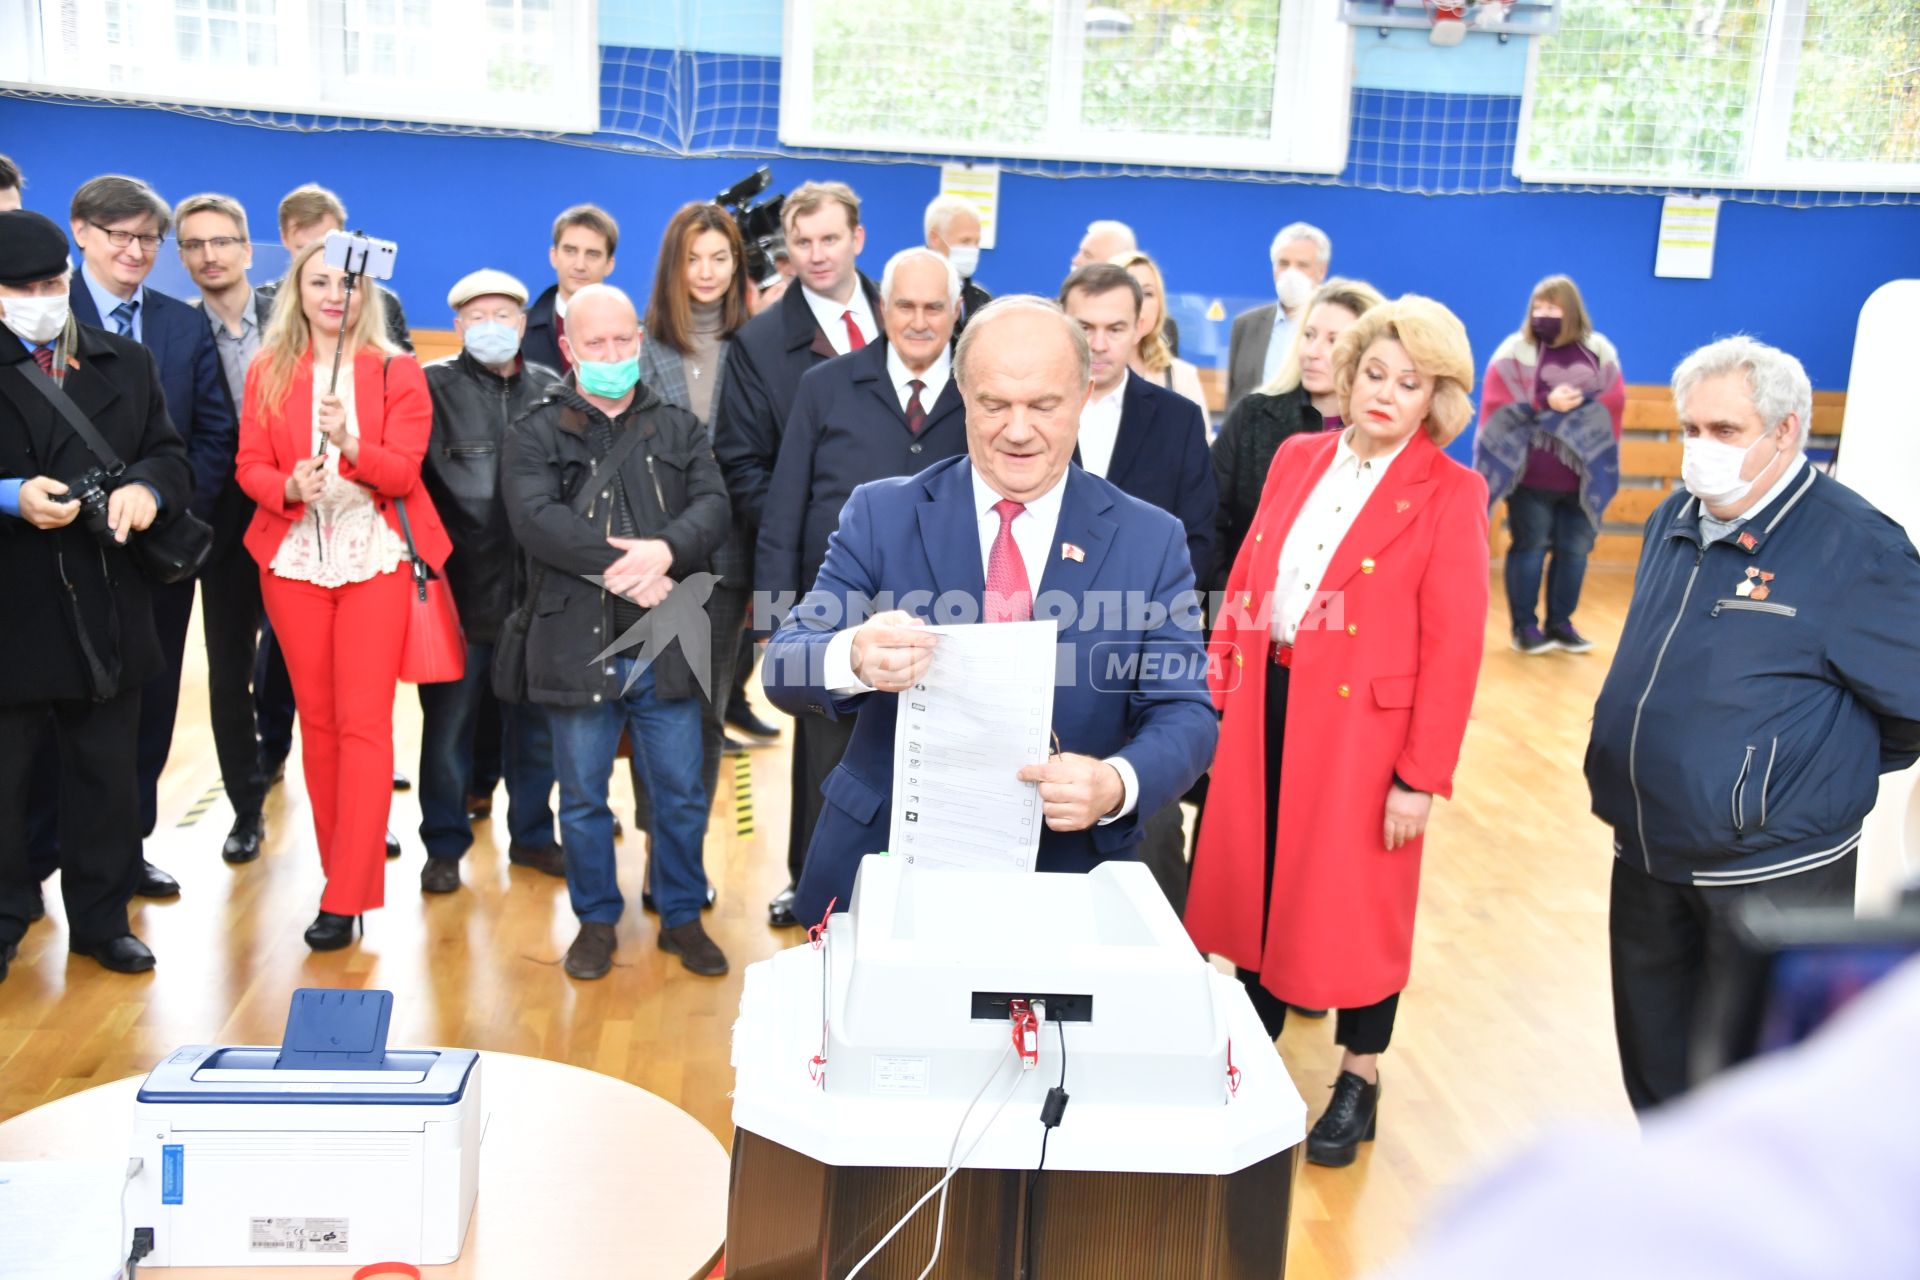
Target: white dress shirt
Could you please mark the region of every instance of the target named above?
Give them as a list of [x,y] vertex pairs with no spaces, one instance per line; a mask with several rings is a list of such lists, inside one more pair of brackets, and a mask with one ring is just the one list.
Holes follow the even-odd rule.
[[1110,393],[1091,402],[1083,409],[1078,437],[1079,465],[1085,470],[1105,480],[1110,468],[1122,416],[1124,396],[1131,373],[1124,370],[1121,380]]
[[888,373],[893,383],[902,412],[906,412],[912,393],[909,383],[916,379],[924,383],[921,398],[922,407],[929,415],[935,402],[943,392],[951,374],[951,350],[944,344],[940,349],[938,356],[925,372],[915,374],[909,369],[893,347],[889,345],[886,358]]
[[1301,621],[1322,594],[1321,582],[1334,554],[1394,460],[1406,446],[1410,436],[1384,456],[1362,460],[1349,445],[1355,428],[1349,428],[1342,436],[1331,465],[1316,484],[1291,526],[1279,556],[1271,619],[1271,637],[1285,644],[1294,644]]
[[[1027,576],[1029,590],[1037,597],[1053,546],[1067,480],[1065,472],[1049,491],[1032,501],[1011,522],[1010,531]],[[851,651],[855,628],[841,629],[829,642],[823,660],[823,683],[835,697],[844,698],[875,690],[852,671]],[[1001,526],[1000,514],[993,509],[1003,498],[982,479],[969,460],[967,465],[976,509],[983,579]],[[1138,781],[1132,765],[1122,757],[1105,758],[1122,779],[1123,797],[1119,810],[1100,820],[1100,826],[1131,813],[1137,803]]]
[[874,342],[880,331],[865,292],[856,278],[850,299],[842,304],[801,285],[802,295],[836,354],[845,355],[852,349],[845,321],[845,313],[850,311],[866,343]]

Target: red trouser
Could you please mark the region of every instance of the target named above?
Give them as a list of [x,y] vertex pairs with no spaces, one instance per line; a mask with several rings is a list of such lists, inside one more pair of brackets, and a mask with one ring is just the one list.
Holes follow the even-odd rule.
[[363,582],[330,589],[262,572],[262,600],[291,677],[300,728],[305,777],[326,884],[320,909],[348,916],[384,905],[385,836],[391,803],[393,756],[393,709],[408,613],[410,576],[404,567]]

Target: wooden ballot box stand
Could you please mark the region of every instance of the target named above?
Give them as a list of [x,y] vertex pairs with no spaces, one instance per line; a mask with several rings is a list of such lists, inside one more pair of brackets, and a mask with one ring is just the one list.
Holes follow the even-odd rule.
[[[1049,1170],[1038,1174],[1028,1218],[1027,1195],[1033,1170],[965,1169],[951,1180],[939,1261],[929,1280],[1016,1280],[1032,1232],[1032,1274],[1053,1280],[1280,1280],[1285,1269],[1291,1194],[1300,1147],[1293,1146],[1228,1176]],[[727,1280],[839,1280],[941,1176],[942,1168],[834,1167],[738,1127],[733,1140],[726,1255]],[[863,1280],[915,1280],[933,1253],[938,1201],[929,1201],[861,1273]]]

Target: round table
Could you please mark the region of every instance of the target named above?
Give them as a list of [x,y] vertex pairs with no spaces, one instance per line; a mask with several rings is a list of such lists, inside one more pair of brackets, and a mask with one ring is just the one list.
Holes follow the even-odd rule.
[[[694,1280],[708,1276],[724,1247],[730,1158],[718,1140],[683,1110],[631,1084],[573,1066],[513,1054],[484,1052],[481,1081],[488,1118],[479,1167],[479,1192],[465,1245],[456,1263],[420,1268],[424,1277],[512,1280],[567,1274]],[[0,1123],[0,1160],[119,1158],[127,1154],[140,1076],[78,1092]],[[168,1280],[349,1280],[355,1267],[282,1267],[155,1268]]]

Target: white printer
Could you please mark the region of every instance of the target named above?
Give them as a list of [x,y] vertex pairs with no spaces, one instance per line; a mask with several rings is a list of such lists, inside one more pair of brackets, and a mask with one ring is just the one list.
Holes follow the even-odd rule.
[[465,1049],[387,1050],[392,995],[386,991],[302,990],[295,993],[282,1046],[187,1046],[155,1067],[138,1093],[131,1153],[143,1162],[127,1194],[128,1226],[155,1234],[148,1266],[355,1265],[376,1261],[448,1264],[460,1255],[477,1193],[478,1159],[483,1129],[479,1054]]

